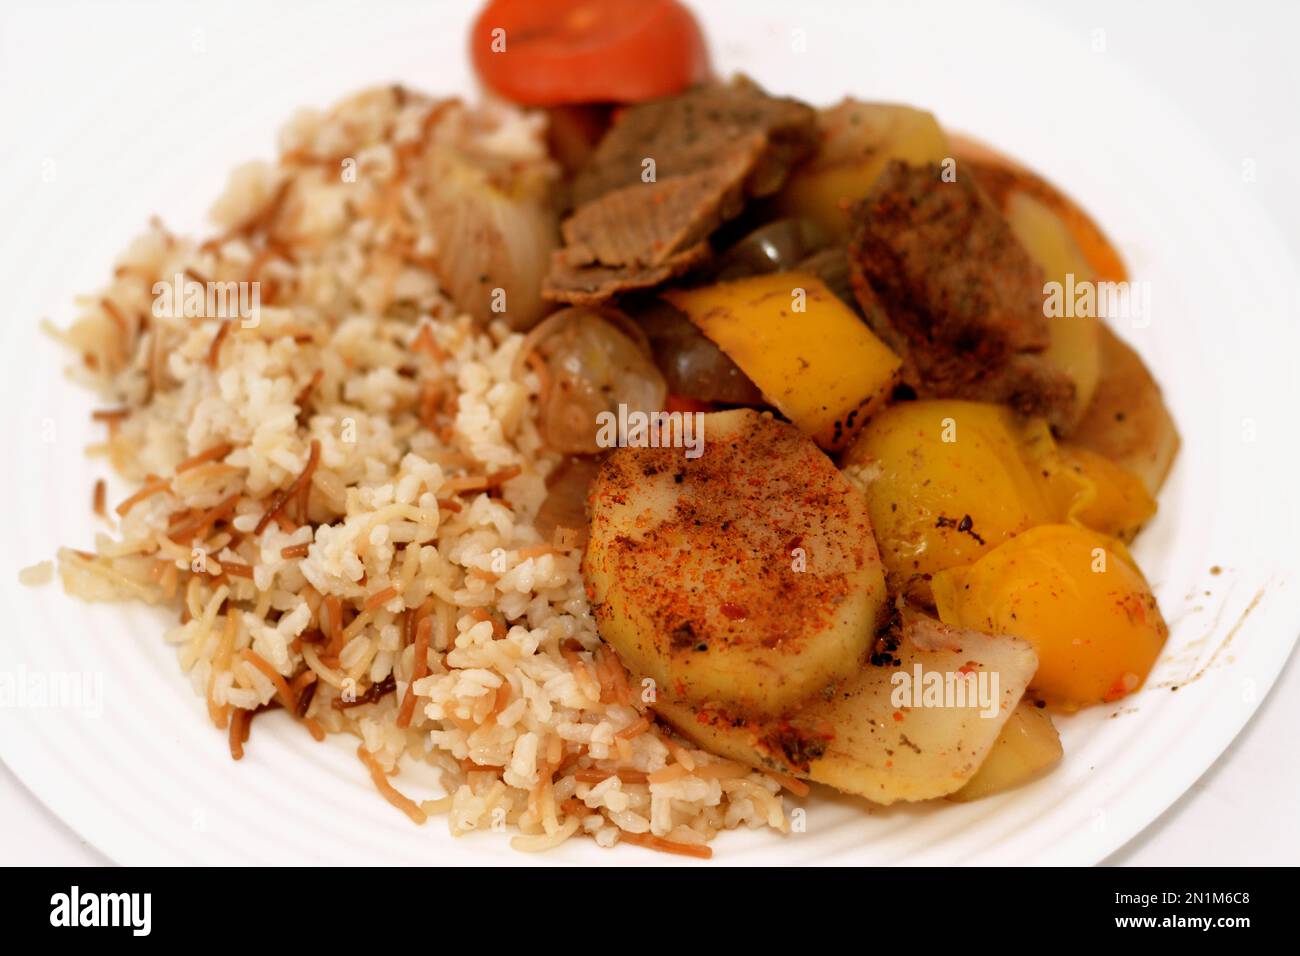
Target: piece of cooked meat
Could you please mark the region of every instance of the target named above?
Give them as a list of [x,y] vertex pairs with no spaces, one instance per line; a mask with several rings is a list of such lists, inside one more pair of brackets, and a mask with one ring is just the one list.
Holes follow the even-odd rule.
[[703,262],[712,254],[706,238],[722,222],[737,215],[744,206],[744,176],[763,149],[762,136],[752,136],[743,148],[723,157],[715,168],[621,188],[580,206],[561,226],[565,247],[554,255],[546,292],[551,298],[583,304],[596,304],[621,291],[653,287]]
[[954,397],[1006,404],[1023,413],[1042,415],[1059,428],[1071,421],[1076,389],[1064,372],[1044,358],[1050,334],[1043,308],[1043,274],[1015,237],[1008,223],[969,177],[943,182],[938,165],[912,166],[893,161],[877,181],[869,195],[855,206],[849,253],[855,292],[871,326],[904,358],[903,379],[923,397]]
[[[565,247],[555,253],[544,292],[549,299],[580,304],[599,304],[619,292],[655,286],[700,264],[710,253],[707,237],[723,223],[739,214],[748,199],[772,194],[782,185],[791,166],[812,151],[816,137],[814,110],[794,100],[771,97],[743,78],[731,84],[699,87],[681,95],[630,107],[602,141],[591,162],[575,180],[573,194],[577,207],[562,227]],[[654,181],[644,181],[648,160],[653,160]]]
[[592,162],[579,175],[574,185],[574,202],[585,203],[623,186],[642,184],[643,160],[653,157],[659,180],[712,168],[740,140],[755,132],[763,135],[770,149],[763,165],[756,168],[755,195],[768,195],[781,186],[789,167],[809,154],[816,144],[816,114],[811,107],[794,99],[769,96],[759,85],[740,76],[731,83],[700,86],[679,95],[634,106],[626,110],[598,147]]

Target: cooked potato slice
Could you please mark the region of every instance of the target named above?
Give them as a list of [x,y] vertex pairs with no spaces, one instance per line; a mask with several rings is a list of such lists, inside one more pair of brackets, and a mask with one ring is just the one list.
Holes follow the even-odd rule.
[[655,680],[660,694],[706,703],[721,703],[746,714],[781,714],[828,683],[856,672],[872,639],[887,595],[863,494],[795,427],[749,409],[704,415],[703,454],[689,459],[680,448],[619,448],[607,457],[591,489],[590,539],[583,569],[599,632],[635,674]]
[[[1047,281],[1060,283],[1062,288],[1072,288],[1074,282],[1093,281],[1093,270],[1057,212],[1033,196],[1015,191],[1007,197],[1003,210],[1012,231],[1042,270]],[[1096,316],[1080,315],[1048,316],[1050,342],[1044,356],[1063,371],[1075,385],[1074,419],[1079,419],[1094,393],[1100,376],[1100,321]],[[1066,430],[1074,422],[1062,422]]]
[[[931,619],[918,617],[905,622],[901,643],[888,654],[899,664],[868,664],[854,677],[816,697],[783,721],[751,721],[722,709],[711,709],[661,698],[653,708],[683,736],[707,750],[756,767],[772,769],[815,781],[884,804],[944,797],[963,786],[984,762],[1035,670],[1037,660],[1031,647],[1021,639],[947,628]],[[982,678],[993,706],[986,710],[970,693],[965,706],[898,706],[894,699],[902,674],[913,678],[919,672],[979,683]]]
[[776,207],[782,214],[810,219],[839,240],[847,239],[850,227],[848,208],[866,195],[886,164],[893,159],[913,164],[939,163],[952,154],[945,135],[932,113],[897,104],[867,103],[848,99],[819,113],[818,124],[822,142],[812,160],[796,170],[776,199]]
[[1103,323],[1101,337],[1101,376],[1092,401],[1070,436],[1073,443],[1098,453],[1137,475],[1153,496],[1160,490],[1181,444],[1175,423],[1163,400],[1160,388],[1138,354]]
[[685,314],[756,384],[769,401],[827,451],[845,447],[871,413],[886,400],[902,363],[872,332],[865,323],[816,276],[803,272],[785,272],[726,282],[694,289],[673,289],[662,295]]
[[1021,636],[1035,647],[1040,666],[1032,682],[1033,690],[1048,703],[1065,710],[1117,700],[1142,686],[1169,633],[1152,591],[1122,544],[1084,528],[1068,525],[1044,525],[1018,535],[969,566],[942,571],[930,582],[940,618],[950,625]]
[[1059,763],[1063,755],[1059,734],[1047,712],[1031,703],[1022,700],[1005,724],[988,756],[971,779],[948,798],[955,801],[967,802],[1016,788],[1040,776]]

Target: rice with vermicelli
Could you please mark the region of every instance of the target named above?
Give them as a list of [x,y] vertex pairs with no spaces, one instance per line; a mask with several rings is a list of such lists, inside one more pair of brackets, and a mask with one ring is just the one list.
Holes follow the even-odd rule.
[[[350,732],[379,790],[416,820],[444,812],[454,834],[511,823],[519,849],[543,849],[582,832],[606,847],[622,840],[699,855],[717,830],[745,825],[786,829],[779,780],[686,747],[654,722],[642,693],[596,633],[584,593],[576,529],[540,528],[536,517],[561,456],[545,447],[536,420],[544,383],[521,354],[527,340],[500,322],[485,328],[453,309],[431,268],[438,250],[420,164],[431,142],[450,141],[546,178],[551,175],[538,119],[501,107],[476,111],[386,87],[358,95],[327,114],[303,113],[285,130],[280,163],[243,166],[213,211],[220,235],[200,244],[171,235],[157,222],[128,249],[108,287],[85,303],[84,316],[60,337],[83,355],[74,373],[105,395],[108,439],[95,450],[140,489],[108,515],[118,526],[89,552],[64,550],[58,566],[67,590],[87,599],[132,599],[178,606],[182,622],[167,635],[212,719],[241,754],[253,713],[283,706],[313,734]],[[155,310],[155,284],[179,274],[197,282],[258,282],[261,313],[256,323]],[[417,804],[390,780],[403,756],[438,768],[447,796]]]

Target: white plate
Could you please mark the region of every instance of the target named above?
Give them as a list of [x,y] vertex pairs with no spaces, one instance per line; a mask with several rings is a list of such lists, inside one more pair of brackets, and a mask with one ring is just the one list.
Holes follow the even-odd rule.
[[[1215,760],[1266,694],[1300,631],[1293,453],[1297,274],[1269,217],[1251,198],[1237,169],[1221,167],[1169,102],[1089,49],[1090,36],[1062,32],[1021,9],[1012,30],[965,6],[936,13],[797,4],[710,2],[703,16],[719,67],[747,71],[774,90],[825,103],[845,95],[913,102],[1021,158],[1070,190],[1119,241],[1136,275],[1153,289],[1153,321],[1145,329],[1123,329],[1156,370],[1184,436],[1184,450],[1137,551],[1172,626],[1171,638],[1147,689],[1120,705],[1061,721],[1067,758],[1058,770],[1033,786],[976,804],[882,810],[820,793],[806,801],[807,831],[786,837],[747,832],[720,837],[714,859],[730,863],[1090,863],[1106,857],[1157,816]],[[121,863],[673,863],[631,847],[608,852],[575,840],[541,859],[514,853],[499,833],[453,840],[439,820],[417,829],[376,795],[346,741],[317,745],[280,715],[259,718],[245,761],[233,763],[160,636],[165,618],[144,609],[81,605],[51,586],[34,592],[15,585],[18,568],[51,556],[58,544],[88,545],[96,527],[89,513],[90,484],[103,471],[81,455],[99,431],[87,421],[94,401],[57,374],[67,358],[36,333],[37,318],[71,319],[73,295],[99,285],[117,252],[153,212],[191,231],[235,162],[272,153],[274,130],[297,104],[324,105],[361,84],[396,80],[437,93],[472,90],[465,58],[466,6],[406,6],[364,15],[351,6],[317,4],[272,15],[256,5],[162,20],[133,11],[85,9],[45,76],[3,77],[8,91],[30,83],[32,97],[6,95],[0,126],[28,134],[7,153],[3,180],[4,355],[3,586],[10,619],[0,646],[0,675],[87,674],[102,687],[102,712],[0,705],[0,756],[43,801],[91,843]]]

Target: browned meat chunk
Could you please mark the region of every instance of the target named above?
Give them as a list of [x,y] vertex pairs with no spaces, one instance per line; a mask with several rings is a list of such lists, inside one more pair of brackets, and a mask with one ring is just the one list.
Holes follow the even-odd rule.
[[895,161],[886,169],[868,196],[853,209],[854,225],[849,251],[855,293],[870,324],[904,359],[904,380],[922,396],[963,398],[1007,404],[1024,413],[1042,415],[1059,427],[1070,421],[1075,398],[1073,382],[1042,355],[1049,342],[1049,328],[1043,309],[1043,276],[992,203],[968,177],[945,183],[937,166],[909,166]]
[[746,170],[762,147],[761,138],[752,138],[751,149],[724,157],[717,168],[621,188],[582,205],[561,225],[565,247],[554,256],[546,292],[559,300],[595,304],[621,291],[652,287],[703,262],[711,253],[706,237],[722,222],[737,215],[743,205],[743,181]]
[[[769,97],[753,83],[742,80],[729,85],[700,87],[676,97],[630,107],[602,141],[591,162],[574,183],[575,212],[562,226],[565,247],[555,253],[544,293],[553,300],[584,304],[597,304],[620,292],[655,286],[697,265],[711,253],[707,237],[723,223],[739,214],[748,199],[772,194],[782,184],[791,166],[810,152],[815,144],[814,112],[810,107],[792,100]],[[645,180],[652,160],[653,180]]]

